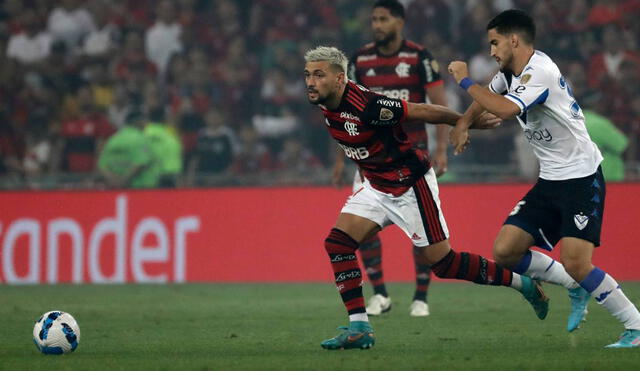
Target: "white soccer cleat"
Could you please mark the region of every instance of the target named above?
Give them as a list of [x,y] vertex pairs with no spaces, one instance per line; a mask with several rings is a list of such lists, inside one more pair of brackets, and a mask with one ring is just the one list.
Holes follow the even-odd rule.
[[367,314],[371,316],[376,316],[389,311],[391,308],[392,303],[390,298],[379,294],[375,294],[374,296],[370,298],[366,310]]
[[410,306],[410,316],[415,317],[424,317],[429,316],[430,312],[429,311],[429,307],[427,303],[421,300],[414,300]]

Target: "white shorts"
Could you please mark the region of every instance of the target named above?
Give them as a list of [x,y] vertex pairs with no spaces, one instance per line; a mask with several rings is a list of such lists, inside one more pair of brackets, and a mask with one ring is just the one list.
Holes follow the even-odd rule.
[[[434,170],[430,169],[423,177],[418,180],[414,186],[403,194],[397,197],[374,189],[366,178],[361,186],[348,198],[341,212],[356,215],[371,220],[383,228],[391,224],[395,224],[403,230],[416,246],[422,247],[448,239],[449,233],[440,205],[439,192]],[[356,175],[357,180],[360,175]]]

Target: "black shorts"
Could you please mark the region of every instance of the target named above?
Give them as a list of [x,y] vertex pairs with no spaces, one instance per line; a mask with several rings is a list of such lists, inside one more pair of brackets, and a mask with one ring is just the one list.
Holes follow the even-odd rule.
[[535,245],[547,250],[552,250],[556,243],[563,237],[575,237],[592,242],[595,246],[599,246],[606,191],[604,180],[600,166],[595,173],[588,177],[557,181],[539,179],[535,185],[515,207],[504,223],[516,226],[531,234],[535,240]]

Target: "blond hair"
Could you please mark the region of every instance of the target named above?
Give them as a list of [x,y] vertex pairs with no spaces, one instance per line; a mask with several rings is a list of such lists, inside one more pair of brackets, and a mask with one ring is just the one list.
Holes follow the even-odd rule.
[[317,48],[311,49],[306,52],[304,57],[306,62],[314,62],[325,61],[329,62],[330,66],[338,67],[340,71],[346,73],[348,66],[348,60],[346,56],[342,51],[335,47],[319,46]]

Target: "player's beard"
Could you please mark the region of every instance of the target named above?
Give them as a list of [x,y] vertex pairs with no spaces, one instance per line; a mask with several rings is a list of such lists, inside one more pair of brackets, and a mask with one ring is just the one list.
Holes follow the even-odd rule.
[[513,60],[513,54],[511,54],[511,55],[503,59],[501,59],[502,64],[501,62],[499,65],[500,72],[505,73],[512,73],[510,66]]
[[386,46],[394,40],[395,40],[397,36],[396,34],[392,32],[387,34],[383,37],[379,39],[374,36],[374,42],[377,48],[378,47],[382,47]]
[[318,105],[323,104],[327,101],[328,97],[328,95],[323,96],[317,91],[313,91],[317,94],[317,98],[313,99],[309,98],[309,96],[307,95],[309,103],[314,105]]

